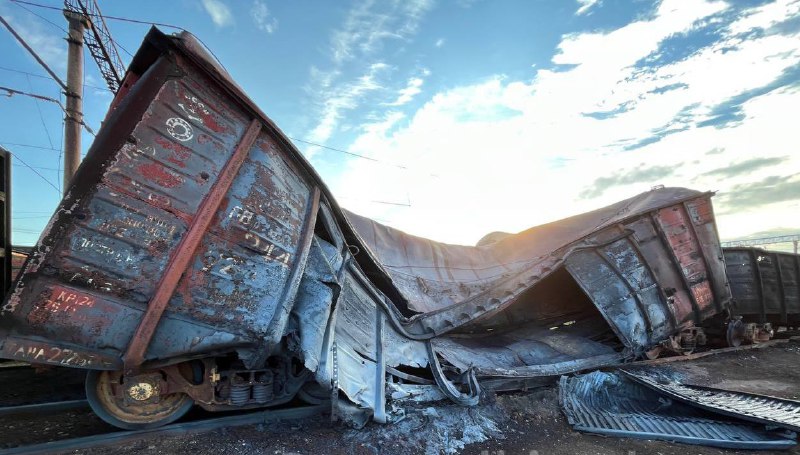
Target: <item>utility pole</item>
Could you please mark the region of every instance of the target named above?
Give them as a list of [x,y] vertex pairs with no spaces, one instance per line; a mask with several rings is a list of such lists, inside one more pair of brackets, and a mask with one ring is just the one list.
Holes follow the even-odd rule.
[[85,16],[73,11],[63,10],[69,25],[67,41],[68,45],[67,79],[66,88],[66,105],[64,139],[64,166],[63,187],[65,193],[81,161],[81,129],[83,122],[83,80],[84,62],[83,49],[85,28],[89,25]]

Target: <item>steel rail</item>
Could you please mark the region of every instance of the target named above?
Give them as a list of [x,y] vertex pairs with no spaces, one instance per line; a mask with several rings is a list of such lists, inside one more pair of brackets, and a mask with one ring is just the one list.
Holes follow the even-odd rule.
[[35,444],[0,450],[0,455],[28,455],[83,450],[90,448],[102,447],[149,438],[202,433],[221,428],[268,423],[284,420],[291,420],[311,417],[322,414],[329,406],[325,404],[312,406],[255,412],[246,414],[207,419],[190,422],[172,424],[162,427],[152,429],[128,431],[120,431],[70,439]]
[[693,360],[709,356],[731,352],[735,352],[766,348],[794,341],[800,340],[800,336],[791,336],[787,338],[776,339],[747,345],[742,345],[734,347],[728,347],[713,349],[706,351],[698,352],[687,355],[681,355],[670,357],[659,358],[651,360],[644,360],[632,362],[624,366],[635,365],[652,365]]
[[27,414],[33,414],[43,412],[54,412],[72,409],[87,407],[89,403],[84,399],[75,400],[59,401],[41,403],[7,406],[0,407],[0,416]]

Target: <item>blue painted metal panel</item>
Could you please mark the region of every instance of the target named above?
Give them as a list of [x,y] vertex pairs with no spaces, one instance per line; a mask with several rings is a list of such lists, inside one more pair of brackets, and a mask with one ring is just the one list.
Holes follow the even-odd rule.
[[[5,342],[0,351],[4,356],[47,363],[104,368],[120,368],[120,360],[162,277],[194,218],[255,114],[182,54],[157,53],[128,93],[121,93],[64,201],[52,219],[0,315]],[[264,129],[246,156],[181,280],[156,330],[145,359],[160,360],[235,349],[265,350],[263,343],[293,276],[292,270],[300,266],[298,246],[312,195],[307,173],[286,155],[295,154],[279,141],[274,130]],[[49,355],[54,346],[80,355]]]

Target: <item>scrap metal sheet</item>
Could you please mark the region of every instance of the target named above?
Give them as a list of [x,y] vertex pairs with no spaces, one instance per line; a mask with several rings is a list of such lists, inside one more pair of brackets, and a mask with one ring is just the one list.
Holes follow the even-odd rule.
[[773,425],[795,431],[800,431],[800,402],[798,401],[767,396],[692,385],[681,383],[675,375],[652,369],[637,369],[623,372],[627,377],[659,393],[679,401],[717,413],[767,425]]
[[747,423],[715,418],[711,415],[691,406],[663,398],[660,394],[640,385],[618,373],[595,372],[575,377],[561,377],[559,394],[562,408],[570,424],[577,430],[604,435],[645,439],[656,439],[734,449],[756,449],[765,450],[788,449],[796,444],[794,436],[778,431],[769,431],[764,428]]
[[624,355],[605,345],[579,336],[566,333],[556,333],[550,330],[534,326],[530,326],[499,334],[479,335],[459,335],[439,337],[431,341],[437,353],[463,372],[474,367],[479,375],[488,376],[523,377],[554,376],[600,366],[618,363],[623,360]]

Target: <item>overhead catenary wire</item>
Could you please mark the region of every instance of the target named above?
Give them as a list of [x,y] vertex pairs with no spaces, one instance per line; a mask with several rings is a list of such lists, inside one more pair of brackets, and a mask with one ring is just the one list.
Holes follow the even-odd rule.
[[[381,163],[401,169],[408,169],[406,166],[377,159],[372,157],[317,143],[309,140],[291,137],[287,136],[290,140],[314,146],[371,161]],[[177,25],[158,22],[141,20],[124,17],[114,16],[103,14],[103,19],[121,21],[125,22],[166,27],[184,31],[188,31],[185,28]],[[21,4],[47,9],[61,11],[61,8],[56,7],[23,0],[10,0],[11,2]],[[222,65],[221,61],[205,43],[202,44],[209,50],[217,61]],[[130,55],[131,55],[126,49],[125,51]],[[115,41],[118,46],[120,44]],[[199,40],[199,37],[195,37]]]
[[[46,136],[51,147],[54,147],[52,139],[50,133],[43,116],[41,109],[39,105],[39,101],[38,99],[34,101],[36,106],[37,111],[41,121],[41,123],[46,134]],[[29,88],[33,91],[33,87],[29,76],[27,77]]]
[[[42,95],[30,93],[7,87],[0,86],[0,90],[3,90],[7,92],[7,97],[10,97],[14,95],[18,95],[27,96],[35,99],[47,101],[58,105],[67,116],[71,115],[63,105],[60,101],[53,98]],[[92,128],[88,126],[83,120],[78,121],[92,136],[96,135]]]
[[43,180],[47,183],[60,194],[58,187],[40,173],[33,167],[23,160],[18,154],[12,153],[16,160],[20,161],[24,165],[28,168]]
[[[160,26],[179,30],[191,33],[183,27],[172,24],[151,21],[147,21],[117,16],[110,16],[103,13],[102,18],[104,20],[112,20],[139,24]],[[11,2],[16,3],[33,6],[46,9],[61,11],[63,10],[57,7],[21,0],[10,0]],[[195,38],[206,47],[209,52],[217,61],[223,69],[227,70],[224,65],[211,48],[206,45],[204,41],[195,35]],[[120,45],[115,41],[113,42],[117,45]],[[127,53],[132,56],[126,49]]]
[[[43,78],[43,79],[52,80],[52,78],[48,76],[40,74],[33,73],[21,70],[0,66],[0,70],[5,71],[16,73],[32,77]],[[84,88],[85,87],[108,91],[112,91],[108,87],[104,87],[88,84],[84,84]]]
[[12,142],[4,141],[0,141],[0,145],[1,144],[6,147],[10,146],[21,147],[36,149],[52,151],[60,152],[60,149],[51,147],[47,147],[36,145],[21,143]]
[[48,23],[52,25],[63,32],[66,36],[67,30],[55,23],[44,17],[25,7],[22,3],[18,2],[12,2],[18,7],[39,18]]
[[34,58],[57,83],[66,91],[68,86],[59,78],[41,58],[27,43],[1,15],[0,17],[0,21],[9,31],[14,37]]
[[[38,166],[29,166],[37,169],[42,170],[55,171],[59,172],[62,170],[55,168],[46,167]],[[24,167],[28,167],[21,164],[13,163],[12,162],[13,166]]]
[[[116,16],[111,16],[103,14],[104,19],[121,21],[149,25],[155,25],[164,27],[168,27],[176,29],[185,30],[185,28],[171,24],[140,20]],[[23,0],[10,0],[11,2],[21,4],[52,10],[62,11],[63,8],[51,6]]]
[[[375,158],[334,147],[329,146],[304,139],[289,137],[293,141],[322,148],[373,162],[380,163],[397,168],[407,170],[407,167],[399,164],[389,162]],[[152,25],[186,31],[184,27],[166,23],[141,20],[125,17],[107,15],[103,14],[101,19],[119,21],[138,24]],[[57,11],[62,11],[62,8],[23,0],[9,0],[12,2],[18,4],[18,6],[25,5]],[[383,201],[371,201],[375,203],[407,207],[411,207],[410,203],[402,203]],[[220,60],[206,44],[198,37],[197,38],[214,57],[220,65],[224,66]],[[94,136],[94,132],[84,122],[80,123]],[[133,56],[130,52],[115,41],[114,43],[125,51],[128,55]],[[58,83],[63,86],[63,84],[59,79],[55,78]],[[0,67],[2,69],[13,71],[20,71]],[[436,177],[433,173],[429,175]],[[100,87],[93,87],[96,88],[106,88]]]

